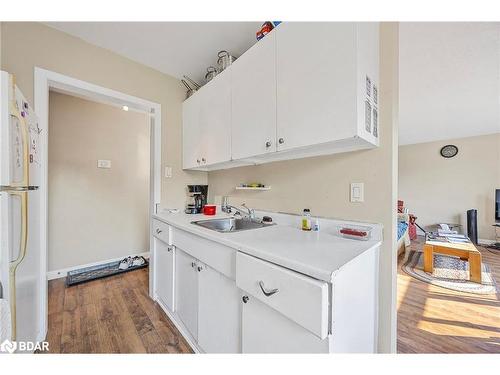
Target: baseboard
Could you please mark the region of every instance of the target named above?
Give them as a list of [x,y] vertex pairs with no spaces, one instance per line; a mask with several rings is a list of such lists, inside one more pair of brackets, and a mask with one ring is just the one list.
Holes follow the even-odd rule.
[[491,245],[497,242],[498,241],[483,239],[478,239],[478,244],[483,245]]
[[47,272],[47,280],[51,280],[66,277],[68,272],[82,268],[90,267],[106,263],[117,261],[122,259],[128,256],[142,256],[149,260],[150,252],[142,252],[144,253],[132,254],[111,259],[103,260],[97,262],[79,265],[74,266],[58,270],[50,271]]

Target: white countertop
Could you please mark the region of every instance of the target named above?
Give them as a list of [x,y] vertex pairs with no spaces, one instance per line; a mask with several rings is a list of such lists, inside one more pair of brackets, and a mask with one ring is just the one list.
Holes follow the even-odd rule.
[[[195,215],[189,215],[181,212],[177,213],[163,212],[152,216],[172,226],[213,241],[226,245],[239,251],[282,266],[324,281],[331,281],[335,272],[362,253],[380,245],[381,241],[377,238],[373,240],[366,241],[352,240],[340,237],[335,234],[335,227],[329,219],[320,219],[323,221],[320,232],[312,232],[303,231],[296,225],[278,222],[277,225],[251,230],[228,233],[221,233],[198,226],[191,223],[193,221],[219,218],[231,216],[223,213],[215,216]],[[274,218],[273,213],[265,213],[270,216]]]

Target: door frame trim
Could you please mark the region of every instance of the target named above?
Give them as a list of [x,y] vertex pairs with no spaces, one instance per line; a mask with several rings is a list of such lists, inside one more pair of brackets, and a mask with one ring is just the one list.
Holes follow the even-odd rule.
[[[35,66],[34,71],[34,99],[35,111],[39,118],[41,155],[41,171],[40,192],[41,196],[40,219],[40,261],[41,265],[40,322],[39,340],[43,341],[47,335],[48,309],[48,290],[47,267],[48,241],[48,141],[49,119],[49,91],[52,90],[76,96],[81,98],[119,107],[126,105],[131,110],[147,113],[150,117],[151,126],[150,193],[150,214],[156,213],[161,199],[161,105],[153,102],[81,80]],[[150,277],[154,273],[150,272]]]

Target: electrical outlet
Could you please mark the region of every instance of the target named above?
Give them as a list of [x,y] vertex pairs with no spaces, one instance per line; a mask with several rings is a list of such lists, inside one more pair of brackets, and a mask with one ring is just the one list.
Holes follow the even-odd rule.
[[111,160],[98,160],[97,163],[97,168],[111,169]]

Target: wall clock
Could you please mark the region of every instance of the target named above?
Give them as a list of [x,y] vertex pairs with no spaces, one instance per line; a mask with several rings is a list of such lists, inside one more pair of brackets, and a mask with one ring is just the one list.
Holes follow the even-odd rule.
[[458,147],[454,145],[446,145],[442,147],[440,151],[441,156],[445,158],[451,158],[457,155],[458,151]]

